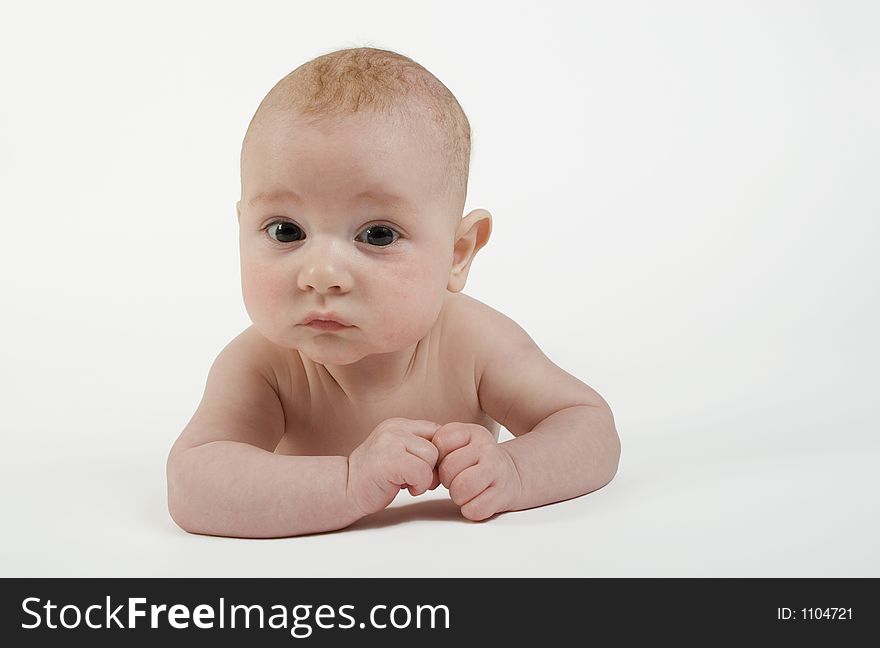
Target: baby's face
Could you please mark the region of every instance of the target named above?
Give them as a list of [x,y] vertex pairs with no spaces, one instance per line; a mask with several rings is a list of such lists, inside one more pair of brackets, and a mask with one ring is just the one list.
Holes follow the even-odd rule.
[[[313,126],[291,115],[276,115],[252,132],[242,153],[242,194],[239,211],[242,289],[245,306],[256,328],[271,342],[297,350],[320,364],[350,364],[370,354],[394,352],[414,344],[430,330],[440,312],[452,268],[456,220],[439,188],[444,165],[428,125],[396,126],[392,120],[374,112],[337,117]],[[324,331],[303,325],[304,317],[313,311],[333,312],[353,326],[335,331]]]

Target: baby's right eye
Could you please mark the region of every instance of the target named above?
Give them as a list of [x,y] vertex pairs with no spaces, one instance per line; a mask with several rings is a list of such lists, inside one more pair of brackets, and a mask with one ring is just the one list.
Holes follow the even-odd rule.
[[270,224],[267,228],[270,238],[280,243],[288,243],[300,240],[304,237],[304,233],[298,225],[285,221],[277,221]]

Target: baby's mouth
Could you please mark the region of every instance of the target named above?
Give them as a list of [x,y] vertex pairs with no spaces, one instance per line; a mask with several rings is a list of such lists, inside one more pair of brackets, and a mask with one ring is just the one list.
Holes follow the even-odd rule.
[[306,316],[302,322],[303,325],[310,326],[314,328],[321,328],[324,330],[336,330],[340,328],[346,328],[352,326],[338,314],[331,312],[324,312],[312,311]]
[[305,325],[316,330],[327,331],[335,331],[345,329],[350,327],[333,320],[325,320],[313,319]]

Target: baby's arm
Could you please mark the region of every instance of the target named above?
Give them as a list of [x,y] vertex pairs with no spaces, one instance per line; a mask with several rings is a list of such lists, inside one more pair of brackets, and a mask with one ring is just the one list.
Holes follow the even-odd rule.
[[431,421],[396,418],[383,420],[349,456],[277,456],[273,451],[285,431],[285,417],[280,401],[266,369],[271,361],[260,357],[262,346],[254,343],[252,335],[246,332],[229,344],[216,359],[210,371],[203,400],[168,456],[167,469],[169,510],[174,521],[185,530],[193,533],[241,537],[281,537],[340,529],[369,514],[383,510],[404,486],[417,496],[440,484],[434,470],[438,454],[431,437],[440,426]]
[[210,370],[204,396],[196,412],[170,451],[167,463],[168,504],[171,516],[180,527],[191,533],[240,537],[280,537],[344,528],[363,516],[347,492],[348,458],[341,456],[285,456],[272,453],[284,432],[284,414],[278,397],[258,359],[261,350],[243,333],[228,345],[218,356]]
[[[472,519],[482,519],[502,510],[519,510],[575,497],[601,488],[615,476],[619,463],[620,443],[610,408],[603,398],[591,388],[550,361],[522,328],[503,314],[484,306],[480,315],[470,318],[471,330],[478,343],[478,395],[482,409],[511,432],[515,438],[500,444],[487,444],[487,437],[472,426],[449,424],[435,434],[435,442],[440,450],[438,462],[440,476],[452,495],[468,505],[461,512]],[[484,492],[477,492],[491,482]]]
[[169,511],[177,524],[189,533],[252,538],[283,537],[339,529],[349,525],[361,517],[346,495],[347,471],[347,458],[340,456],[285,456],[245,443],[230,441],[217,441],[175,452],[169,457],[168,468]]

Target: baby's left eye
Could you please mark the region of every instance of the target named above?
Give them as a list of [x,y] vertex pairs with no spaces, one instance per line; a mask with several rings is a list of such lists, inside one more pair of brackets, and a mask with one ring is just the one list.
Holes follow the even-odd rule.
[[381,225],[375,225],[367,228],[355,239],[360,241],[363,237],[368,240],[363,241],[375,246],[385,247],[395,242],[399,237],[399,233],[389,227]]

